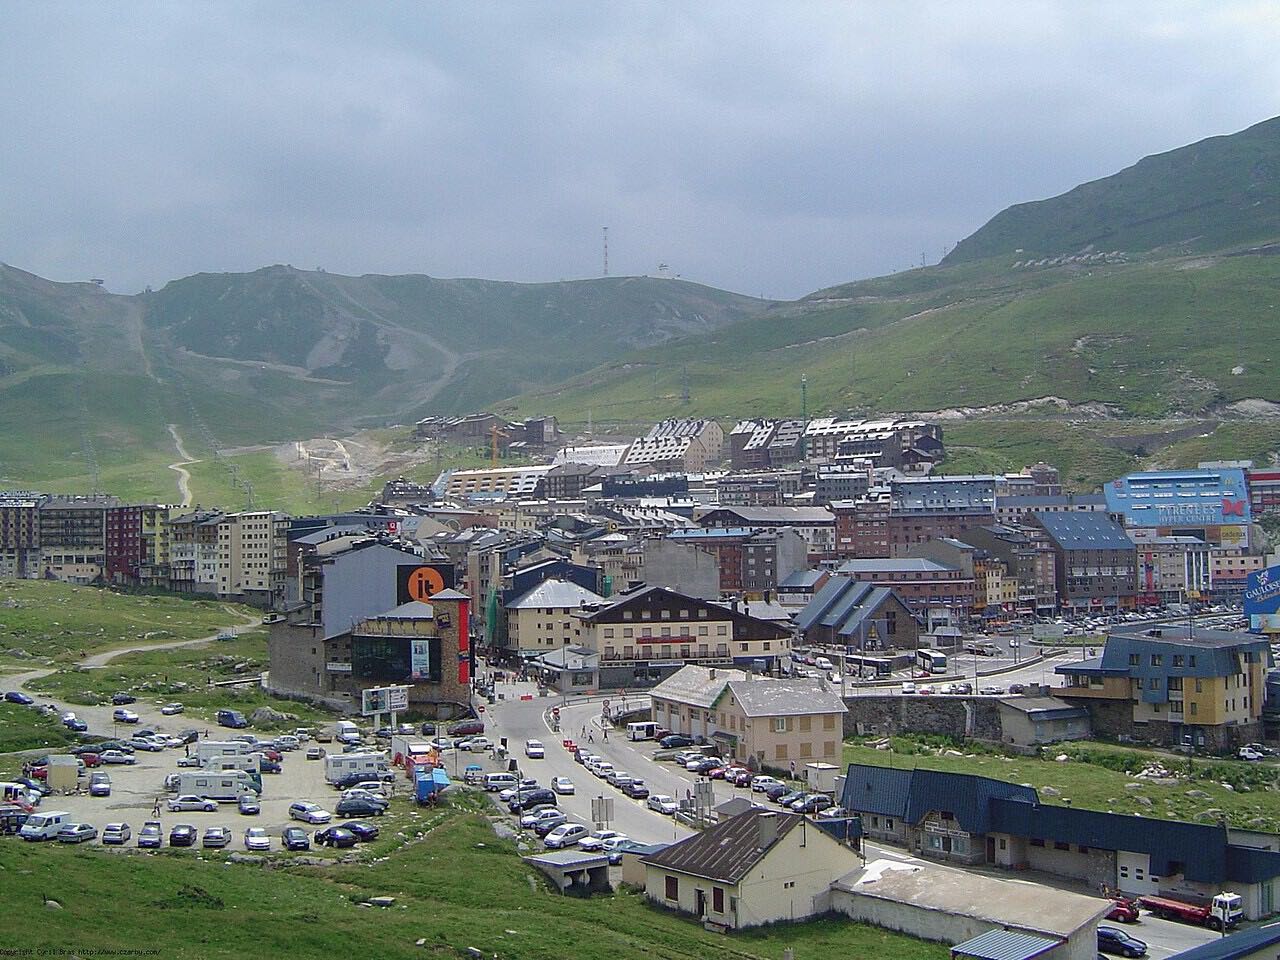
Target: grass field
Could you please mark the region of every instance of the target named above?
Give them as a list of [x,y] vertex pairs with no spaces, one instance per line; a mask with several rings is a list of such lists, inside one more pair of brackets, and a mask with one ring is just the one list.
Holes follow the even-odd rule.
[[0,754],[42,748],[61,748],[80,742],[80,738],[66,729],[56,717],[43,715],[30,707],[0,701]]
[[248,607],[214,601],[143,595],[126,595],[104,589],[47,581],[0,581],[0,651],[8,662],[26,661],[33,668],[49,661],[59,663],[75,662],[82,655],[140,643],[162,643],[208,636],[227,626],[244,627],[246,617],[260,618],[260,612]]
[[[223,854],[144,854],[0,841],[0,898],[13,913],[33,921],[13,925],[6,937],[6,948],[70,952],[91,946],[101,951],[151,948],[166,958],[317,957],[463,957],[470,946],[505,960],[616,960],[635,956],[684,960],[776,960],[791,946],[798,960],[826,957],[876,957],[882,960],[945,960],[947,948],[842,920],[822,920],[725,936],[706,932],[695,922],[652,907],[633,891],[582,899],[555,894],[517,855],[514,842],[496,838],[487,820],[474,812],[476,803],[462,792],[439,810],[420,815],[422,838],[371,863],[291,867],[280,857],[276,869],[228,862]],[[395,905],[382,909],[358,906],[372,896],[395,896]],[[48,910],[41,904],[44,897],[55,898],[64,909]]]
[[[865,742],[845,743],[843,762],[967,773],[1059,791],[1057,795],[1040,794],[1043,803],[1071,805],[1082,808],[1190,821],[1209,811],[1221,811],[1233,825],[1280,833],[1280,769],[1275,764],[1193,759],[1152,751],[1142,751],[1098,743],[1065,744],[1046,748],[1044,758],[1007,756],[996,750],[972,744],[954,745],[939,739],[895,737],[892,751],[876,749]],[[1178,785],[1160,785],[1136,779],[1124,770],[1135,772],[1150,761],[1158,761],[1184,779]],[[1202,798],[1187,796],[1193,790],[1208,795]],[[1061,763],[1054,758],[1063,754],[1071,759]],[[1208,814],[1208,820],[1215,821],[1218,814]]]
[[[124,690],[144,700],[160,704],[177,700],[186,706],[184,717],[211,723],[219,708],[237,709],[249,716],[256,707],[266,706],[298,716],[304,723],[331,721],[333,715],[302,702],[284,701],[267,693],[257,684],[211,688],[208,683],[258,675],[267,666],[266,631],[258,630],[239,635],[235,640],[215,641],[198,647],[136,652],[114,658],[107,666],[95,670],[70,665],[26,685],[29,692],[38,692],[60,703],[97,705],[109,703],[113,693]],[[291,727],[297,724],[285,722],[280,727]],[[255,723],[254,730],[265,728]]]

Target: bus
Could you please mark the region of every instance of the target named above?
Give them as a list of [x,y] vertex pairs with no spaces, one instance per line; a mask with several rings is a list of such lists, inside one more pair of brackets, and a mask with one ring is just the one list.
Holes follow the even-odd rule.
[[918,668],[923,672],[934,674],[942,674],[947,672],[947,659],[945,654],[934,650],[926,649],[920,649],[917,653],[917,660]]

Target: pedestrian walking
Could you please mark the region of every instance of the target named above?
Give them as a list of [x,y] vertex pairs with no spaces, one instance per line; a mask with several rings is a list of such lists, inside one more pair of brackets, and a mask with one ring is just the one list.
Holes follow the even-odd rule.
[[607,727],[603,729],[603,741],[606,742],[608,741],[608,731]]
[[152,812],[153,818],[159,818],[161,806],[159,798],[156,798],[154,802]]
[[594,742],[594,738],[592,733],[588,733],[587,737],[587,741],[588,743],[592,743]]

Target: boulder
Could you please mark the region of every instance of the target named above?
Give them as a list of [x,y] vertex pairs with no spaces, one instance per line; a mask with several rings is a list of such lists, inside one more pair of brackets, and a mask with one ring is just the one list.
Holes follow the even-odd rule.
[[56,900],[48,899],[44,901],[44,905],[47,909],[62,910],[63,908],[62,904]]
[[1154,804],[1150,798],[1144,796],[1140,796],[1135,798],[1135,802],[1145,807],[1150,807]]
[[1202,800],[1209,799],[1210,795],[1206,792],[1198,789],[1195,789],[1186,791],[1186,796],[1193,799]]
[[1042,787],[1039,792],[1041,796],[1054,797],[1060,796],[1061,792],[1057,789],[1050,786]]
[[1132,782],[1124,784],[1124,789],[1131,791],[1138,790],[1142,789],[1143,785],[1142,783]]
[[1223,813],[1222,809],[1216,808],[1211,808],[1199,812],[1195,814],[1194,819],[1198,821],[1205,822],[1216,821],[1220,819]]
[[295,715],[281,712],[269,707],[263,706],[254,710],[250,717],[250,722],[256,726],[283,723],[297,719]]

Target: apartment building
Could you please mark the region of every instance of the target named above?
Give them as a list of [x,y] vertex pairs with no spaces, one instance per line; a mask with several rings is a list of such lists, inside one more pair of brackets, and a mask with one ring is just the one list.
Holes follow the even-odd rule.
[[752,507],[718,506],[695,512],[694,521],[703,528],[738,528],[773,529],[787,527],[792,528],[805,540],[810,557],[825,557],[833,554],[835,537],[835,518],[833,512],[821,507],[782,506],[778,507]]
[[1171,537],[1142,541],[1136,544],[1139,595],[1143,602],[1156,603],[1180,602],[1193,595],[1208,595],[1213,586],[1211,549],[1208,544],[1194,537]]
[[648,686],[691,662],[709,665],[770,669],[779,660],[790,655],[790,628],[748,615],[735,603],[726,605],[691,596],[666,587],[648,586],[619,595],[595,609],[588,607],[577,614],[583,622],[583,644],[600,655],[600,684],[609,688]]
[[657,424],[644,435],[633,442],[622,462],[627,467],[645,466],[655,469],[694,472],[703,472],[718,466],[723,456],[724,432],[716,421],[705,419],[668,419]]
[[574,614],[585,606],[603,603],[603,596],[570,581],[548,578],[506,604],[507,630],[506,648],[524,659],[540,656],[558,647],[582,645],[583,623]]
[[1112,736],[1125,735],[1167,744],[1223,749],[1263,739],[1261,721],[1265,693],[1264,680],[1273,658],[1267,639],[1232,632],[1197,629],[1184,625],[1165,625],[1138,630],[1113,632],[1107,639],[1102,656],[1058,666],[1054,672],[1065,678],[1066,686],[1054,692],[1089,708],[1095,731]]
[[186,593],[217,594],[219,582],[218,528],[224,516],[220,510],[198,510],[179,514],[162,523],[162,529],[167,530],[170,562],[169,584],[172,590]]
[[109,508],[118,508],[122,505],[115,496],[52,496],[41,503],[38,514],[41,576],[82,584],[94,583],[105,576],[107,565],[107,513]]
[[959,567],[927,558],[870,558],[845,561],[836,572],[853,580],[891,588],[908,607],[918,613],[928,608],[945,608],[965,618],[972,612],[974,602],[974,578]]
[[272,606],[284,596],[288,565],[287,559],[289,520],[287,514],[271,511],[251,511],[225,515],[217,523],[217,591],[220,596],[242,598],[248,602]]
[[141,506],[139,531],[141,563],[138,582],[144,587],[169,588],[169,541],[166,523],[170,515],[170,507],[164,505],[146,504]]
[[668,534],[667,540],[696,548],[715,555],[719,565],[719,588],[721,593],[739,595],[757,599],[776,591],[779,582],[794,572],[807,568],[808,544],[798,532],[791,528],[765,529],[732,527],[680,530]]
[[143,507],[139,505],[120,504],[106,508],[104,517],[106,543],[104,573],[110,582],[135,584],[140,581],[145,552],[142,536],[142,521]]
[[32,578],[40,575],[39,554],[40,545],[39,506],[44,495],[23,492],[0,493],[0,578]]
[[1054,551],[1058,602],[1063,610],[1076,613],[1128,609],[1134,606],[1137,589],[1136,551],[1133,542],[1121,527],[1104,514],[1095,512],[1037,513],[1031,515],[1025,527],[1032,536],[1042,537]]

